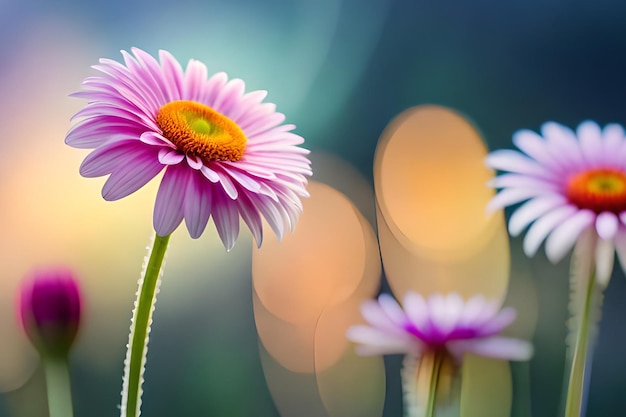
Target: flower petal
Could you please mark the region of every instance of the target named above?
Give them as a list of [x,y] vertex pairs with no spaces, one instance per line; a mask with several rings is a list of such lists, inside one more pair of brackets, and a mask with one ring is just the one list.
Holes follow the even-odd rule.
[[480,330],[479,334],[482,336],[489,336],[497,334],[514,322],[517,316],[515,309],[508,307],[502,309],[495,317],[491,317],[484,325]]
[[596,279],[599,285],[603,288],[607,288],[613,269],[615,253],[614,252],[614,245],[612,241],[602,239],[598,239],[596,246],[595,256],[596,260]]
[[557,208],[546,214],[537,220],[530,228],[525,237],[523,244],[524,251],[527,256],[532,257],[537,251],[543,241],[550,232],[561,223],[578,211],[576,207],[570,205],[566,205]]
[[518,361],[527,361],[533,356],[533,347],[529,342],[512,338],[498,337],[494,337],[479,339],[451,341],[447,343],[447,348],[457,356],[461,356],[465,353],[472,353],[480,356],[499,359]]
[[213,195],[213,206],[212,213],[214,222],[220,238],[228,252],[232,249],[239,235],[239,216],[236,203],[223,193],[223,192],[216,191]]
[[523,174],[550,179],[552,176],[546,168],[519,152],[511,150],[498,150],[489,154],[486,159],[486,162],[489,167],[500,170]]
[[116,166],[103,186],[102,193],[103,198],[108,201],[114,201],[130,195],[144,186],[158,174],[163,169],[163,165],[155,161],[153,155],[145,153],[134,157],[131,163]]
[[603,154],[602,133],[599,127],[595,122],[589,121],[584,121],[577,127],[577,134],[579,138],[581,148],[586,161],[587,161],[588,167],[595,168],[599,166],[603,159]]
[[558,207],[566,204],[566,199],[560,195],[547,195],[545,196],[537,197],[530,200],[517,209],[511,216],[509,220],[509,233],[514,237],[518,236],[527,226],[541,216]]
[[393,323],[397,326],[401,327],[407,324],[408,320],[406,315],[403,310],[393,296],[384,293],[379,296],[378,299],[379,304],[382,310]]
[[212,190],[213,186],[200,172],[194,171],[189,173],[190,177],[187,183],[187,188],[185,191],[185,198],[183,204],[183,210],[185,223],[190,234],[191,238],[195,239],[201,236],[207,225],[212,209]]
[[[527,155],[534,159],[534,160],[543,164],[551,163],[552,159],[546,142],[539,134],[527,129],[523,129],[514,133],[512,139],[514,144]],[[497,168],[508,171],[510,170],[507,168]]]
[[153,222],[156,233],[160,236],[166,236],[170,234],[179,226],[183,219],[184,215],[183,203],[185,198],[185,193],[189,179],[189,169],[184,165],[181,164],[169,166],[164,175],[158,190],[154,210]]
[[600,238],[607,240],[612,240],[617,232],[618,231],[619,223],[618,217],[614,213],[608,212],[603,212],[598,215],[595,224],[596,230]]
[[158,153],[158,159],[161,164],[166,165],[175,165],[181,162],[185,157],[185,155],[176,150],[174,150],[167,148],[161,148]]
[[527,188],[507,188],[499,192],[487,205],[487,212],[493,212],[499,209],[536,197],[544,195],[550,195],[550,190],[546,190],[534,187],[529,187]]
[[589,210],[580,210],[564,221],[557,227],[554,230],[546,240],[546,254],[549,260],[553,263],[559,262],[570,250],[574,245],[581,234],[585,229],[592,225],[596,217],[594,213]]
[[460,295],[456,293],[450,293],[440,299],[438,294],[434,294],[429,298],[428,303],[430,310],[430,320],[434,327],[433,330],[442,335],[447,335],[451,333],[456,326],[463,311],[464,306],[464,302]]
[[260,248],[263,240],[263,225],[260,213],[250,199],[247,194],[241,194],[236,201],[238,208],[241,217],[248,227],[253,236],[258,247]]
[[416,326],[417,329],[424,331],[428,321],[429,314],[428,305],[421,295],[413,291],[408,291],[405,295],[403,302],[405,312],[411,323]]

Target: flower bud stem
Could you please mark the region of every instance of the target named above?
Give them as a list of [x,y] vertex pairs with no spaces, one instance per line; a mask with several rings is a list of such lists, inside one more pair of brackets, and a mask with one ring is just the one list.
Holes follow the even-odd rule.
[[49,414],[50,417],[73,417],[73,410],[69,369],[69,365],[67,356],[51,356],[47,355],[42,358],[47,390]]
[[145,367],[149,332],[156,298],[158,284],[166,251],[170,236],[163,237],[156,234],[144,274],[139,283],[139,288],[131,325],[128,348],[125,365],[124,383],[122,393],[121,417],[137,417],[140,413],[143,373]]

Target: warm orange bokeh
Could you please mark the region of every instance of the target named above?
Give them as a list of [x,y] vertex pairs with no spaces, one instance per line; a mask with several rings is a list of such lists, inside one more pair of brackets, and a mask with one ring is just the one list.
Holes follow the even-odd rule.
[[382,135],[376,152],[374,172],[378,213],[379,236],[386,276],[394,293],[401,298],[407,290],[412,289],[426,295],[436,291],[445,292],[455,291],[467,297],[477,293],[502,300],[506,291],[509,273],[509,256],[508,239],[502,211],[489,216],[484,209],[494,193],[486,184],[494,173],[483,164],[487,149],[475,127],[459,114],[447,108],[436,106],[421,106],[407,110],[391,122]]
[[[381,357],[369,358],[357,357],[345,336],[348,326],[364,322],[358,309],[364,300],[374,297],[380,288],[381,266],[376,236],[370,224],[344,195],[333,188],[313,180],[308,187],[311,197],[304,200],[304,209],[295,232],[286,236],[281,244],[275,237],[268,237],[260,249],[254,249],[252,262],[255,318],[261,349],[261,357],[268,386],[278,408],[283,416],[322,415],[335,416],[368,415],[375,416],[380,414],[384,400],[384,369]],[[359,401],[347,401],[348,398],[359,398]]]
[[303,323],[316,319],[323,310],[335,303],[342,302],[352,295],[362,280],[366,257],[366,246],[363,228],[354,207],[346,197],[329,186],[312,181],[307,188],[312,197],[304,200],[304,210],[293,234],[287,234],[281,243],[273,236],[265,236],[262,248],[253,251],[253,281],[258,297],[266,309],[283,320],[294,323]]

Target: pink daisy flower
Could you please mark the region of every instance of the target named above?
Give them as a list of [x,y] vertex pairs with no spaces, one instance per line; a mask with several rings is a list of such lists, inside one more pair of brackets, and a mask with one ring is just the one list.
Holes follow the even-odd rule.
[[211,217],[227,250],[234,245],[239,233],[239,217],[246,223],[260,247],[262,239],[262,216],[280,239],[287,228],[292,230],[302,209],[300,198],[308,196],[305,187],[311,172],[308,151],[298,146],[304,139],[292,131],[296,126],[283,123],[285,116],[275,111],[275,105],[263,102],[267,91],[244,92],[244,82],[239,79],[228,80],[227,74],[218,73],[209,77],[205,64],[191,59],[185,70],[167,51],[159,51],[159,61],[140,49],[132,48],[132,54],[122,51],[124,64],[104,58],[94,68],[101,74],[84,80],[82,91],[72,95],[87,100],[89,104],[72,118],[75,122],[65,140],[68,145],[78,148],[94,149],[83,161],[79,172],[85,177],[109,176],[102,190],[103,199],[111,201],[125,197],[141,188],[159,173],[165,170],[156,198],[153,221],[155,231],[160,236],[168,236],[179,226],[183,219],[192,238],[199,238]]
[[347,334],[348,339],[359,344],[356,348],[360,355],[405,354],[414,357],[420,357],[429,352],[445,350],[460,365],[466,352],[482,356],[510,360],[528,360],[532,354],[532,346],[526,341],[498,336],[501,331],[515,320],[516,314],[513,308],[505,308],[500,311],[497,303],[488,301],[479,294],[465,301],[456,292],[447,295],[433,294],[427,299],[415,292],[408,292],[403,299],[403,309],[390,294],[379,295],[378,301],[368,300],[362,304],[361,311],[369,325],[359,325],[349,328]]
[[624,129],[619,124],[609,124],[602,129],[593,121],[585,121],[578,126],[576,132],[555,122],[547,122],[541,128],[541,136],[529,130],[521,130],[515,133],[512,141],[522,152],[511,150],[501,150],[493,152],[487,157],[487,164],[492,168],[508,172],[493,179],[490,185],[501,190],[489,204],[489,209],[493,210],[524,202],[512,215],[509,222],[509,233],[515,237],[529,226],[524,242],[524,252],[533,257],[545,239],[546,255],[554,264],[563,259],[576,243],[591,245],[595,261],[596,279],[603,286],[607,286],[613,267],[614,253],[616,249],[623,268],[626,260],[626,143]]

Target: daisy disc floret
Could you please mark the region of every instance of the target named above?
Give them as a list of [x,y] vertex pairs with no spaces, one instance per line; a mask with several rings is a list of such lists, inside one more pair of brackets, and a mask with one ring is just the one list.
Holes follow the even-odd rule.
[[493,210],[521,203],[511,216],[509,223],[509,232],[515,237],[528,227],[524,242],[524,251],[529,256],[533,256],[545,240],[546,256],[554,263],[563,259],[576,243],[583,238],[592,242],[597,282],[605,286],[608,282],[613,266],[614,251],[618,253],[623,268],[626,260],[626,139],[623,127],[617,124],[609,124],[602,129],[593,121],[585,121],[574,131],[555,122],[546,122],[541,128],[541,135],[529,130],[520,130],[514,134],[513,141],[519,150],[497,150],[488,156],[487,163],[490,167],[506,172],[493,179],[490,185],[501,190],[490,203],[489,208]]
[[73,117],[74,123],[65,140],[69,146],[94,150],[82,162],[80,173],[85,177],[109,176],[102,190],[103,198],[110,201],[120,199],[140,189],[162,171],[164,172],[155,202],[153,224],[158,236],[168,236],[179,226],[183,219],[192,238],[200,237],[212,217],[220,237],[226,247],[230,249],[236,241],[239,231],[239,218],[243,219],[259,246],[262,240],[262,217],[266,220],[278,237],[282,237],[286,229],[293,229],[302,209],[301,198],[308,196],[305,186],[311,173],[308,150],[301,148],[303,138],[292,132],[294,125],[284,124],[285,116],[275,111],[275,105],[263,102],[268,92],[256,91],[245,93],[243,80],[229,79],[225,73],[218,73],[209,77],[206,65],[191,59],[185,69],[167,51],[159,51],[159,61],[141,49],[133,48],[130,53],[123,51],[124,64],[104,58],[94,67],[100,74],[84,79],[83,90],[72,95],[87,100],[88,104]]
[[362,304],[361,312],[368,325],[357,325],[348,329],[347,336],[349,340],[358,343],[357,352],[362,355],[404,354],[416,357],[435,351],[445,351],[460,365],[466,352],[481,356],[511,360],[528,360],[532,354],[532,346],[526,341],[499,336],[500,332],[515,320],[516,314],[514,309],[510,308],[499,309],[498,303],[488,301],[481,295],[474,296],[466,301],[459,295],[455,293],[444,295],[436,293],[426,299],[416,292],[407,292],[403,300],[402,308],[391,295],[383,294],[379,296],[378,301],[368,300]]

